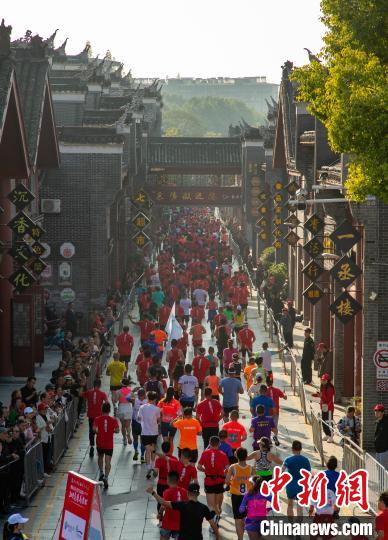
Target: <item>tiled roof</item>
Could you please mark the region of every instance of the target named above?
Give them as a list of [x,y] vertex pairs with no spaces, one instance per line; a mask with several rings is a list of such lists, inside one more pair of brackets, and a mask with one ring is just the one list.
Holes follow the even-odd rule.
[[129,103],[131,103],[132,99],[130,96],[102,96],[100,99],[100,107],[103,109],[118,109],[128,104]]
[[20,94],[24,121],[26,130],[30,158],[32,163],[34,163],[37,150],[43,108],[44,98],[47,81],[47,75],[49,67],[47,59],[33,59],[29,58],[15,61],[15,65],[17,77],[17,81]]
[[78,143],[87,143],[91,144],[95,143],[99,144],[120,143],[124,143],[124,137],[117,134],[115,128],[103,127],[92,127],[66,126],[58,129],[59,142]]
[[202,166],[206,165],[217,166],[241,166],[241,143],[239,139],[225,138],[181,138],[165,137],[163,138],[151,138],[148,150],[148,158],[150,166],[164,165]]
[[105,126],[113,125],[123,114],[123,110],[113,109],[101,110],[85,110],[83,120],[83,125],[107,125]]
[[5,119],[5,115],[7,102],[7,98],[9,90],[11,83],[11,79],[13,68],[12,62],[8,59],[2,59],[0,62],[0,135],[3,127],[3,123]]

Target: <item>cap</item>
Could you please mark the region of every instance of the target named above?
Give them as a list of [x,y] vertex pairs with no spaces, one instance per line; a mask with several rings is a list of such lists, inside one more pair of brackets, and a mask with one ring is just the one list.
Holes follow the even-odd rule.
[[8,428],[4,427],[5,426],[0,426],[0,434],[3,433],[8,432]]
[[240,306],[239,304],[237,307],[237,310],[241,310],[242,308],[241,304]]
[[42,402],[40,403],[39,403],[38,407],[38,411],[42,411],[47,409],[48,407],[48,405]]
[[199,494],[200,492],[200,487],[198,483],[192,482],[194,483],[190,483],[188,487],[188,492],[190,493]]
[[321,378],[322,381],[329,381],[331,378],[329,374],[327,373],[326,373],[322,375]]
[[239,358],[239,354],[237,353],[233,353],[232,356],[232,358],[237,359]]
[[374,408],[374,411],[384,412],[385,410],[385,408],[383,404],[376,404]]
[[228,370],[228,374],[232,375],[236,374],[236,372],[234,368],[229,368]]
[[65,375],[64,378],[66,380],[71,380],[72,378],[73,377],[69,374],[67,375]]
[[262,379],[262,375],[261,374],[257,374],[256,376],[256,380],[259,381],[263,380]]
[[33,408],[31,407],[26,407],[23,412],[23,414],[30,414],[34,412]]
[[318,345],[318,347],[319,349],[327,346],[326,345],[324,342],[320,342]]
[[29,521],[29,518],[26,518],[21,515],[22,514],[16,513],[18,514],[13,514],[9,516],[7,522],[11,525],[21,524],[25,523]]

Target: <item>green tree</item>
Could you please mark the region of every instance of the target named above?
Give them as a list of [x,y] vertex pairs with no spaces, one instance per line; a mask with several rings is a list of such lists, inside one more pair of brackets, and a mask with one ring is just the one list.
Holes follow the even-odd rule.
[[324,37],[324,46],[317,59],[313,59],[310,64],[294,70],[292,77],[298,84],[298,99],[309,103],[309,110],[319,118],[328,129],[329,142],[334,151],[351,155],[346,186],[348,196],[362,202],[368,194],[377,196],[388,203],[388,86],[387,81],[388,35],[388,12],[386,0],[321,0],[322,19],[328,30]]
[[276,251],[274,247],[271,246],[266,248],[261,252],[260,258],[265,269],[268,270],[271,265],[274,264],[275,260],[275,253]]
[[206,131],[206,128],[200,121],[196,115],[182,108],[173,108],[163,114],[163,128],[166,136],[195,137],[203,137]]

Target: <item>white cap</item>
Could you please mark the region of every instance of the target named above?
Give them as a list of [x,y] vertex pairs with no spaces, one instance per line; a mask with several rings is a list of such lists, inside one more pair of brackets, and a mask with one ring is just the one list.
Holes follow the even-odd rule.
[[26,407],[23,412],[23,414],[30,414],[34,412],[33,408],[31,407]]
[[10,525],[22,524],[28,522],[29,520],[29,518],[24,518],[21,514],[17,513],[18,514],[12,514],[7,520]]

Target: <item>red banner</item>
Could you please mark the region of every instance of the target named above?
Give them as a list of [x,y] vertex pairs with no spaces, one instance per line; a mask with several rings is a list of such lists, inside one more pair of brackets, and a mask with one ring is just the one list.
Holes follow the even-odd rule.
[[241,206],[242,202],[242,188],[237,186],[229,187],[212,187],[210,186],[200,187],[170,186],[162,185],[164,186],[147,187],[147,191],[152,200],[155,205],[182,206]]

